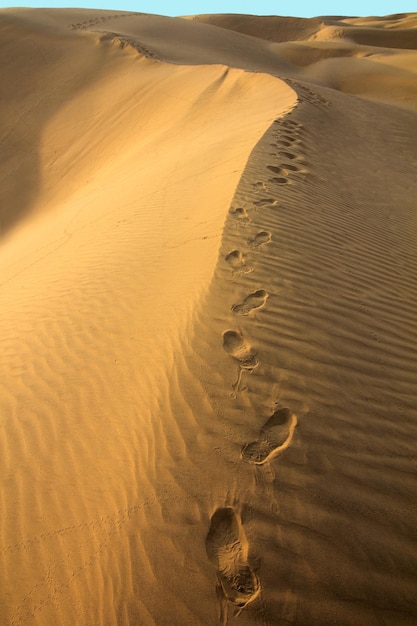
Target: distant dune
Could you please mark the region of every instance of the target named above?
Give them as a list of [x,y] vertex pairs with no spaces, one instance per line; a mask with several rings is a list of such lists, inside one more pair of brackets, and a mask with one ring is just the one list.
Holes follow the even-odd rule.
[[1,9],[0,275],[1,295],[0,340],[1,559],[0,626],[390,626],[417,625],[416,388],[417,356],[417,13],[365,18],[335,16],[309,19],[239,15],[203,15],[180,18],[91,10]]

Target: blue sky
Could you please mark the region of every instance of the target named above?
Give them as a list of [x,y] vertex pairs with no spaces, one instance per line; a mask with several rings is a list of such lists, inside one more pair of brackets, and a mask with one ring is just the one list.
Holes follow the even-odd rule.
[[26,0],[22,2],[15,0],[7,2],[0,0],[0,7],[16,6],[37,7],[80,7],[143,12],[174,16],[204,13],[245,13],[261,15],[288,15],[306,17],[322,15],[383,15],[394,13],[417,11],[416,0],[342,0],[338,1],[320,0],[253,0],[74,0],[55,1],[41,0],[36,1]]

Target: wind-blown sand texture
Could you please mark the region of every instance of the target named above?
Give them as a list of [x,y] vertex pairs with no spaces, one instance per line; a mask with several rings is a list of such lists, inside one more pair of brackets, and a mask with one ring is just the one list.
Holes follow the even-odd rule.
[[220,15],[179,18],[102,11],[9,9],[0,11],[1,38],[0,333],[1,565],[0,626],[152,626],[234,624],[241,626],[413,626],[417,623],[416,396],[417,14],[364,18],[324,17],[312,19]]

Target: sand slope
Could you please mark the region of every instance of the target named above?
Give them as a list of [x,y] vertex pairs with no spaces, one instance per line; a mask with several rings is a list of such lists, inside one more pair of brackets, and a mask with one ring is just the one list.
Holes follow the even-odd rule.
[[58,625],[291,624],[298,626],[403,626],[416,623],[415,580],[417,568],[415,487],[416,321],[416,14],[371,18],[324,17],[307,20],[245,16],[198,16],[185,19],[101,11],[16,9],[0,11],[2,58],[2,126],[0,283],[2,294],[0,383],[1,509],[1,624]]

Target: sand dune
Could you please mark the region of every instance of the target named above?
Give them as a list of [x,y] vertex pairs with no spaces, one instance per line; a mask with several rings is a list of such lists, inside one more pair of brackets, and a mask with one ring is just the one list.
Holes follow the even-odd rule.
[[415,585],[417,568],[415,487],[417,243],[416,239],[417,93],[416,14],[363,18],[336,16],[309,19],[224,15],[178,18],[102,11],[9,9],[0,11],[3,97],[1,101],[0,282],[2,293],[0,385],[1,509],[0,625],[165,626],[182,625],[413,626],[417,620]]

